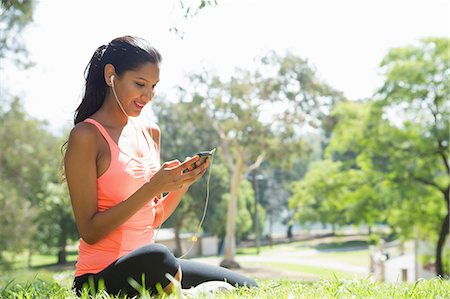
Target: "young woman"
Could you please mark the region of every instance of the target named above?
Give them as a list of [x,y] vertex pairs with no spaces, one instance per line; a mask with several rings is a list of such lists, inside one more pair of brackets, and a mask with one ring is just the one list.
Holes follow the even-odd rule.
[[[225,281],[234,286],[256,286],[255,281],[223,268],[175,258],[167,247],[154,243],[154,230],[171,215],[190,186],[202,177],[210,163],[208,159],[202,165],[198,165],[199,156],[189,157],[182,163],[176,160],[160,164],[160,131],[156,124],[143,126],[139,117],[144,106],[151,102],[155,87],[159,81],[160,53],[141,38],[126,36],[115,39],[96,50],[85,71],[86,78],[84,96],[75,114],[74,127],[70,134],[64,159],[65,173],[77,226],[81,237],[75,274],[74,287],[79,295],[84,286],[96,286],[102,280],[108,293],[135,296],[137,292],[129,280],[144,284],[153,293],[157,292],[156,285],[160,284],[166,293],[171,293],[172,282],[166,276],[166,272],[180,282],[183,288],[189,288],[207,281]],[[198,167],[192,169],[194,162]]]

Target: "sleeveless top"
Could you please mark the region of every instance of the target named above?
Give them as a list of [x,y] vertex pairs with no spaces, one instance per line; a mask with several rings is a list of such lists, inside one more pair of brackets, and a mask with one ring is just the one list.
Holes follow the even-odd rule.
[[[141,127],[140,128],[150,148],[150,153],[141,158],[131,156],[120,149],[101,124],[92,119],[86,119],[85,122],[95,125],[107,142],[110,150],[110,164],[107,170],[97,180],[98,211],[105,211],[125,200],[133,194],[157,172],[160,167],[159,152],[155,143],[146,130]],[[96,274],[121,257],[144,245],[154,242],[152,225],[155,217],[155,201],[149,198],[148,202],[135,214],[125,222],[95,244],[89,244],[80,238],[75,276],[79,276],[87,273]]]

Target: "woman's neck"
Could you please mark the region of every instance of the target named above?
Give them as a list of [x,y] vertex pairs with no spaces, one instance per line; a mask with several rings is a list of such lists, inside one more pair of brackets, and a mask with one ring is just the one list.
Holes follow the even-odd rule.
[[104,124],[111,127],[124,127],[128,122],[128,118],[123,112],[111,94],[108,94],[105,99],[104,103],[96,113],[92,116]]

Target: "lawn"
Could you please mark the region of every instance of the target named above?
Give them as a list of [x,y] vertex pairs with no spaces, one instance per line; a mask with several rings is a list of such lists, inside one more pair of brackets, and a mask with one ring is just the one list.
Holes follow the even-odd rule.
[[[450,298],[450,281],[441,279],[420,280],[413,284],[400,283],[394,284],[375,282],[366,275],[361,274],[357,275],[344,269],[329,269],[325,267],[282,262],[271,260],[275,256],[295,258],[297,254],[303,258],[314,261],[335,261],[362,267],[368,266],[368,252],[363,243],[347,242],[333,242],[323,242],[317,243],[295,242],[288,244],[261,247],[259,256],[255,254],[255,248],[238,249],[237,259],[242,259],[242,267],[256,268],[260,271],[271,270],[282,275],[276,277],[269,274],[270,279],[254,276],[261,287],[257,289],[240,289],[229,293],[211,294],[201,294],[194,298],[272,298],[276,299],[287,298]],[[28,270],[24,269],[26,257],[17,257],[13,270],[8,272],[4,271],[0,274],[0,298],[22,299],[43,298],[78,298],[70,291],[73,278],[73,264],[62,267],[44,267],[40,265],[56,262],[56,258],[47,256],[33,256],[33,263],[34,269]],[[207,257],[199,260],[216,263],[220,257]],[[92,297],[96,299],[103,299],[116,298],[105,294],[100,294]],[[170,296],[164,295],[154,297],[156,298],[181,298],[174,294]],[[151,298],[144,292],[140,298]],[[76,256],[73,252],[69,259],[74,260]],[[296,279],[288,275],[293,273],[297,274]],[[255,262],[254,258],[263,258]],[[86,293],[84,298],[90,297]]]
[[[312,299],[317,298],[395,298],[450,298],[450,281],[440,279],[424,280],[420,280],[414,284],[390,284],[374,282],[368,279],[358,280],[351,280],[341,279],[335,277],[328,280],[322,280],[315,282],[309,282],[282,280],[258,280],[260,287],[257,289],[238,289],[234,291],[225,293],[201,293],[193,298],[221,298],[225,299],[240,298],[256,298],[267,299],[271,298],[275,299],[286,298]],[[29,299],[40,298],[58,299],[63,298],[77,298],[70,290],[67,286],[63,286],[55,282],[47,282],[37,278],[29,283],[19,284],[12,282],[4,286],[0,287],[0,298],[20,299],[25,298]],[[100,293],[92,297],[96,299],[121,298],[110,296],[104,293]],[[154,298],[181,298],[176,293],[169,296],[165,295],[154,296]],[[151,298],[147,293],[143,292],[139,298]],[[88,294],[84,294],[83,298],[89,298]]]
[[[28,255],[26,252],[21,254],[12,255],[8,252],[2,252],[2,256],[5,260],[9,261],[9,267],[13,269],[23,269],[27,268],[28,262]],[[45,266],[55,264],[57,263],[57,258],[56,254],[34,254],[31,260],[31,264],[32,268],[44,267]],[[66,258],[68,262],[72,262],[76,261],[77,257],[77,252],[69,251],[67,253],[67,258]]]

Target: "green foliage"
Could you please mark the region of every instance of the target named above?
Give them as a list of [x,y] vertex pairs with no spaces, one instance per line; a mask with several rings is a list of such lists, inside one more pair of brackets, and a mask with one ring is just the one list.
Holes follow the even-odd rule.
[[[217,0],[204,0],[188,1],[191,3],[187,4],[185,2],[187,1],[180,0],[179,2],[180,6],[180,10],[182,15],[185,20],[190,19],[194,17],[202,10],[203,10],[208,7],[214,7],[218,5]],[[174,32],[179,38],[183,39],[184,37],[185,31],[181,30],[179,24],[178,26],[174,26],[169,29],[170,32]]]
[[254,231],[253,220],[253,209],[251,208],[254,204],[254,191],[249,181],[245,180],[242,180],[239,188],[237,217],[236,222],[236,238],[239,240],[247,237],[250,233]]
[[309,150],[304,142],[303,125],[315,126],[326,114],[328,108],[338,101],[342,100],[342,95],[320,81],[306,62],[288,52],[284,57],[270,52],[252,71],[237,69],[231,78],[225,80],[211,71],[204,71],[190,76],[189,88],[180,87],[182,103],[191,107],[190,112],[191,118],[198,120],[205,119],[215,131],[220,141],[220,152],[223,152],[224,163],[232,177],[230,184],[230,196],[227,223],[227,246],[225,259],[231,259],[233,254],[231,247],[234,241],[236,222],[234,215],[245,212],[237,205],[240,179],[248,172],[260,167],[263,162],[284,169],[291,169],[300,156],[304,156]]
[[73,215],[70,200],[70,198],[66,184],[49,182],[45,189],[45,195],[40,203],[39,215],[37,219],[38,226],[38,230],[35,234],[33,240],[37,246],[32,246],[36,249],[48,252],[53,248],[58,247],[60,252],[65,250],[65,246],[69,240],[75,240],[79,238],[79,236]]
[[[309,128],[320,133],[323,145],[325,146],[336,121],[330,113],[336,104],[346,100],[342,92],[336,90],[325,82],[317,75],[317,71],[307,60],[303,59],[288,51],[283,55],[279,55],[273,51],[262,58],[262,65],[254,75],[260,91],[260,97],[274,103],[274,110],[278,111],[276,119],[272,120],[272,127],[278,130],[282,148],[289,152],[299,152],[300,149],[305,150],[304,137]],[[278,158],[276,156],[269,159]]]
[[0,60],[7,59],[12,60],[16,65],[28,67],[32,65],[27,60],[28,53],[25,47],[21,34],[24,28],[28,26],[33,20],[33,15],[35,4],[35,0],[24,0],[20,1],[14,0],[2,0],[0,6],[0,26],[1,30],[0,39],[0,43],[2,46],[0,49]]
[[[414,45],[401,48],[392,49],[381,64],[386,77],[386,82],[378,92],[378,105],[383,113],[387,113],[392,108],[402,117],[394,129],[386,131],[396,138],[389,140],[380,135],[378,142],[379,148],[384,148],[386,154],[390,154],[399,161],[390,159],[390,171],[397,184],[405,187],[409,187],[408,194],[415,215],[414,220],[419,223],[423,234],[427,234],[431,240],[437,239],[436,254],[436,261],[437,273],[441,274],[445,273],[443,267],[442,250],[449,233],[450,185],[449,137],[450,113],[449,96],[450,92],[449,77],[450,62],[449,58],[450,42],[449,38],[424,38]],[[428,231],[432,226],[437,234]]]
[[27,116],[23,109],[19,100],[16,99],[10,103],[10,107],[0,111],[0,121],[2,125],[0,129],[0,163],[1,167],[0,180],[1,184],[0,193],[1,214],[5,217],[1,217],[0,234],[2,236],[0,244],[0,252],[7,249],[20,250],[29,244],[29,240],[36,227],[34,223],[37,212],[36,205],[43,193],[43,183],[50,177],[46,162],[49,162],[49,144],[44,140],[48,140],[49,136],[43,128],[43,124]]
[[10,267],[9,263],[2,255],[2,251],[14,251],[19,250],[27,246],[30,238],[35,229],[35,225],[33,224],[33,220],[36,214],[36,210],[32,207],[30,202],[22,199],[14,185],[2,178],[0,181],[0,268],[4,267],[8,268]]
[[[158,121],[161,131],[162,146],[161,144],[161,161],[169,161],[175,159],[182,161],[188,156],[192,156],[200,151],[212,149],[218,145],[218,136],[206,118],[192,118],[193,107],[187,103],[171,103],[167,98],[154,102],[152,107],[158,117]],[[173,226],[178,223],[183,223],[183,230],[195,230],[201,217],[205,205],[207,186],[206,184],[209,171],[212,171],[209,188],[210,192],[207,214],[202,228],[206,233],[221,235],[225,228],[226,210],[223,195],[228,192],[229,180],[228,172],[223,163],[223,155],[219,148],[214,157],[213,164],[203,178],[189,189],[188,193],[183,199],[174,213],[164,225]]]
[[60,245],[66,227],[68,232],[64,238],[74,238],[76,231],[72,216],[68,194],[60,180],[60,170],[61,155],[59,149],[63,141],[49,133],[45,123],[29,116],[18,99],[14,99],[7,108],[0,110],[0,156],[1,173],[0,204],[2,208],[0,214],[5,214],[1,219],[0,236],[4,237],[0,243],[0,252],[9,249],[19,252],[26,247],[34,249],[51,246]]
[[[376,100],[371,102],[350,102],[337,104],[331,115],[336,122],[323,161],[311,164],[304,179],[294,184],[294,194],[291,198],[291,207],[297,207],[299,211],[297,216],[302,222],[317,221],[340,224],[347,223],[365,223],[372,225],[376,222],[387,222],[403,238],[411,238],[415,228],[430,241],[438,242],[436,259],[439,265],[441,249],[448,231],[442,220],[448,219],[450,175],[448,155],[449,151],[448,134],[449,130],[450,106],[444,102],[449,100],[448,74],[449,66],[448,55],[450,47],[448,39],[430,38],[421,40],[419,45],[391,50],[381,64],[386,76],[386,82],[376,95]],[[393,113],[399,118],[387,117]]]
[[272,52],[261,58],[254,71],[237,69],[231,78],[225,80],[211,71],[204,71],[190,77],[190,87],[181,88],[183,102],[192,103],[192,117],[198,119],[207,117],[211,126],[217,130],[223,144],[224,139],[234,160],[237,154],[243,155],[247,165],[251,165],[261,154],[273,166],[281,166],[286,169],[292,168],[294,160],[308,152],[309,148],[305,143],[303,128],[308,127],[319,127],[335,103],[345,100],[343,95],[324,83],[319,79],[310,65],[304,60],[290,53],[280,55]]

